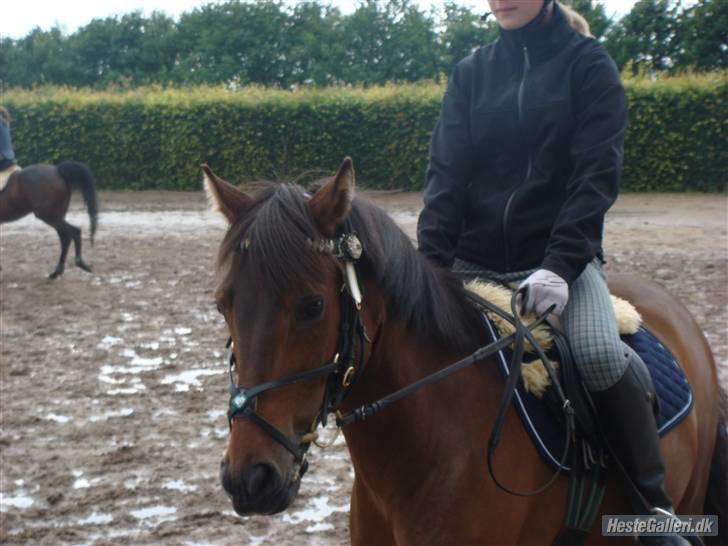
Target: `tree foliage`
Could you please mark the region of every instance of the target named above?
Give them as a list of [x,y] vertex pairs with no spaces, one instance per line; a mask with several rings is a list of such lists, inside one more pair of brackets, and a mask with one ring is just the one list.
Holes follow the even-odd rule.
[[677,0],[638,0],[630,13],[617,23],[607,39],[607,45],[619,68],[631,63],[634,72],[637,73],[644,69],[657,70],[668,70],[674,66],[678,51],[678,39],[680,35]]
[[690,7],[683,13],[681,25],[681,49],[678,55],[678,65],[682,67],[691,67],[697,70],[706,70],[725,69],[728,65],[728,1],[699,0],[696,4]]
[[[354,12],[348,15],[318,0],[305,0],[291,7],[280,0],[225,0],[183,13],[177,20],[156,11],[147,17],[138,11],[115,17],[97,18],[68,36],[57,27],[46,30],[36,28],[20,39],[0,38],[0,87],[30,87],[46,84],[103,88],[111,86],[219,84],[235,87],[252,84],[285,88],[339,84],[373,85],[388,82],[408,82],[430,79],[439,80],[453,69],[454,64],[481,45],[496,39],[499,30],[494,20],[482,21],[480,14],[447,0],[440,10],[423,11],[410,0],[360,0]],[[600,0],[563,0],[587,18],[595,36],[602,40],[620,67],[631,66],[636,71],[712,70],[726,68],[728,51],[728,0],[700,0],[685,9],[675,0],[639,0],[622,20],[614,22]]]
[[448,73],[457,62],[471,53],[481,45],[496,40],[498,33],[498,25],[490,18],[485,23],[482,16],[452,2],[444,4],[444,15],[443,29],[440,35],[440,47],[443,52],[442,61]]

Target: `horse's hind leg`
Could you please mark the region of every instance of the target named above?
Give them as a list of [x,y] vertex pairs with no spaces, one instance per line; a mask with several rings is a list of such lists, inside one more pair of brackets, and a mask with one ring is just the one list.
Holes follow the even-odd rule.
[[70,224],[66,223],[74,243],[75,253],[75,265],[88,272],[92,271],[91,267],[83,261],[81,254],[82,240],[81,233],[80,229]]
[[68,230],[69,224],[63,222],[59,225],[54,225],[59,237],[61,245],[61,253],[59,261],[54,271],[49,275],[49,279],[53,280],[59,277],[63,274],[65,267],[65,262],[68,250],[72,237]]

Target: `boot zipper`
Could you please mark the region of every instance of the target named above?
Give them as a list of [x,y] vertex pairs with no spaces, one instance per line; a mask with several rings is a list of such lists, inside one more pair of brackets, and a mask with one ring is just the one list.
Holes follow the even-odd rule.
[[[505,206],[503,220],[503,239],[506,271],[510,270],[510,256],[508,242],[508,222],[511,206],[518,188],[526,182],[530,176],[532,169],[532,157],[530,145],[527,145],[528,156],[527,169],[526,174],[523,180],[514,190],[509,197]],[[523,103],[524,91],[527,74],[530,69],[530,60],[527,47],[523,45],[524,62],[524,66],[521,80],[519,86],[517,96],[518,119],[522,134],[526,135],[523,107]]]

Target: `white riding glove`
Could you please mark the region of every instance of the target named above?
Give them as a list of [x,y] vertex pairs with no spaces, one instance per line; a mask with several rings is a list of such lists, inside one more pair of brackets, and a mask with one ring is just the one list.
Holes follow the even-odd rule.
[[558,316],[562,313],[568,301],[569,291],[567,282],[555,273],[545,269],[539,269],[532,274],[522,282],[518,289],[519,295],[518,304],[522,315],[534,310],[539,315],[543,314],[553,305],[555,306],[552,312]]

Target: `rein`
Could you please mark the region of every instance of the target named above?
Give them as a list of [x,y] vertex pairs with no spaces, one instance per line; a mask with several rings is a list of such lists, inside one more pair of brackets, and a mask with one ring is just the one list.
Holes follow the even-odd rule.
[[[420,389],[447,377],[500,351],[513,344],[514,349],[508,378],[499,407],[498,415],[489,439],[487,460],[489,473],[495,484],[506,493],[518,496],[533,496],[543,492],[554,483],[565,466],[569,453],[569,446],[575,437],[575,417],[573,407],[564,393],[549,361],[540,345],[535,339],[532,332],[535,328],[546,322],[552,309],[549,309],[528,325],[524,324],[516,310],[518,292],[511,299],[512,316],[499,307],[472,293],[467,294],[469,298],[483,307],[498,314],[516,326],[516,332],[480,348],[466,357],[448,366],[378,400],[364,405],[343,415],[337,415],[337,425],[341,427],[370,418],[391,404]],[[499,442],[508,409],[512,401],[520,374],[524,347],[524,339],[528,340],[534,348],[544,364],[562,403],[561,408],[566,422],[563,455],[556,471],[546,483],[532,491],[516,491],[503,484],[495,474],[492,460]]]
[[[362,297],[354,265],[362,255],[362,247],[355,234],[345,233],[337,239],[309,241],[312,250],[336,257],[342,266],[341,321],[336,354],[331,361],[317,368],[245,388],[238,386],[235,381],[236,360],[232,348],[232,338],[228,339],[229,356],[230,400],[227,414],[230,428],[236,416],[250,418],[293,455],[299,465],[298,476],[302,476],[307,470],[306,452],[316,437],[318,424],[326,425],[328,414],[335,413],[337,429],[369,419],[393,403],[426,386],[441,380],[512,345],[514,349],[508,377],[488,445],[488,467],[491,477],[499,488],[510,494],[521,496],[531,496],[542,492],[555,482],[566,462],[569,452],[569,445],[575,439],[575,420],[574,409],[565,394],[546,355],[534,337],[532,331],[547,321],[551,308],[528,324],[524,324],[517,312],[517,291],[511,299],[511,314],[471,292],[467,296],[475,303],[512,323],[516,329],[514,333],[483,346],[466,357],[379,399],[343,414],[338,409],[364,371],[366,346],[370,342],[360,316]],[[563,455],[556,473],[542,486],[531,492],[515,491],[502,484],[495,474],[492,459],[499,442],[508,409],[512,401],[521,371],[525,340],[529,341],[543,362],[560,399],[566,424]],[[267,391],[319,378],[327,376],[326,387],[320,410],[307,433],[296,443],[256,412],[257,397]],[[250,248],[250,240],[246,239],[239,244],[242,251]],[[357,340],[359,348],[359,357],[357,366]]]

